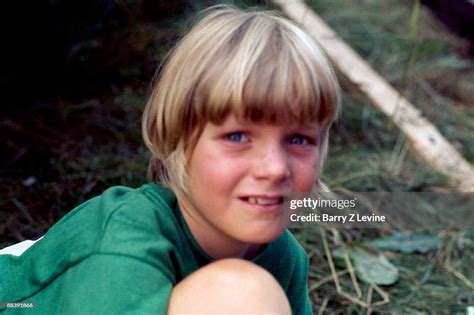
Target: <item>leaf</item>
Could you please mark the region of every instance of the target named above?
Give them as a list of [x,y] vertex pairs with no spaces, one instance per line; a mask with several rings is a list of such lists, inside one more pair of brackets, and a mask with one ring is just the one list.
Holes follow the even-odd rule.
[[397,281],[399,273],[397,268],[392,264],[388,260],[383,254],[373,254],[361,249],[350,250],[349,255],[353,261],[357,276],[362,280],[368,283],[374,283],[380,285],[391,285]]
[[[373,283],[379,285],[390,285],[394,283],[398,280],[399,272],[397,268],[392,264],[388,260],[383,254],[374,254],[359,248],[349,249],[347,251],[350,258],[356,271],[356,274],[359,279],[367,283]],[[342,249],[337,249],[334,253],[335,258],[343,258],[343,253]]]
[[396,251],[407,253],[419,252],[424,254],[431,250],[437,249],[442,246],[442,242],[435,235],[427,234],[415,234],[408,236],[406,236],[400,233],[396,233],[391,236],[384,238],[364,243],[369,246],[380,249]]

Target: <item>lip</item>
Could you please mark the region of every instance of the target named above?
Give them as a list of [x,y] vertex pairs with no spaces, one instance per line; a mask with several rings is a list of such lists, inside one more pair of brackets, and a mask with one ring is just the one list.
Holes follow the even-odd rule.
[[253,194],[243,195],[239,196],[239,199],[246,201],[250,198],[269,199],[280,199],[280,197],[283,201],[287,200],[287,195],[285,194],[280,194],[276,193],[274,194]]
[[[243,195],[238,199],[247,206],[260,212],[272,214],[276,214],[282,211],[284,205],[287,198],[284,194],[253,194],[249,195]],[[250,198],[269,199],[280,199],[283,201],[273,204],[266,204],[268,205],[262,204],[251,203],[247,200]]]
[[285,197],[285,194],[275,193],[276,194],[271,193],[273,194],[255,194],[241,195],[240,198],[247,198],[251,197],[260,198],[269,198],[267,199],[276,198]]

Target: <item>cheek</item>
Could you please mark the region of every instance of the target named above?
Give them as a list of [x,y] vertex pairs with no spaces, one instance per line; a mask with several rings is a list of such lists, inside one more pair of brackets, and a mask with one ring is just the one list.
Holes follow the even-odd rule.
[[303,160],[297,160],[293,165],[293,172],[294,178],[295,190],[299,192],[306,192],[311,190],[316,181],[319,167],[319,154],[316,155]]
[[190,163],[189,173],[190,177],[191,189],[196,192],[200,192],[200,195],[206,195],[208,199],[214,199],[224,195],[228,195],[241,177],[241,168],[235,159],[229,158],[221,152],[211,147],[206,147],[204,146],[195,151]]

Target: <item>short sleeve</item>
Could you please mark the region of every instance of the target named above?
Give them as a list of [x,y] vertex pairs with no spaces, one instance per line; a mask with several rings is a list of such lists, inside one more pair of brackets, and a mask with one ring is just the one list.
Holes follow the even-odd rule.
[[282,287],[286,294],[291,306],[292,314],[297,315],[303,315],[312,314],[312,307],[310,299],[308,295],[308,273],[309,261],[307,253],[303,247],[291,233],[288,229],[276,240],[269,244],[264,252],[253,261],[266,269],[275,277]]
[[288,292],[289,298],[292,305],[292,309],[294,310],[294,315],[313,315],[312,306],[308,292],[308,270],[309,264],[307,254],[303,253],[300,258],[300,264],[297,265],[294,271],[289,288],[290,288],[290,292]]
[[288,257],[292,257],[287,260],[289,275],[289,280],[286,291],[294,315],[304,315],[313,314],[313,309],[308,292],[308,282],[309,262],[308,255],[305,250],[292,234],[289,238],[289,244],[287,248]]
[[60,275],[61,279],[52,282],[44,292],[39,292],[35,297],[35,301],[24,301],[28,302],[34,302],[36,312],[42,314],[165,314],[173,285],[172,280],[167,278],[165,274],[156,267],[148,263],[129,256],[113,254],[94,254],[68,269]]

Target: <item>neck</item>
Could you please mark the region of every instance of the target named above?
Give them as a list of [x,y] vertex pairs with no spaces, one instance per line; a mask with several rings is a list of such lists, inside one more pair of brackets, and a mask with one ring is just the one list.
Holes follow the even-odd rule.
[[179,202],[179,204],[182,214],[194,238],[203,251],[214,260],[229,258],[240,258],[250,260],[256,256],[265,248],[265,244],[250,244],[238,241],[227,236],[221,231],[218,230],[203,218],[190,215],[186,210],[186,206]]

